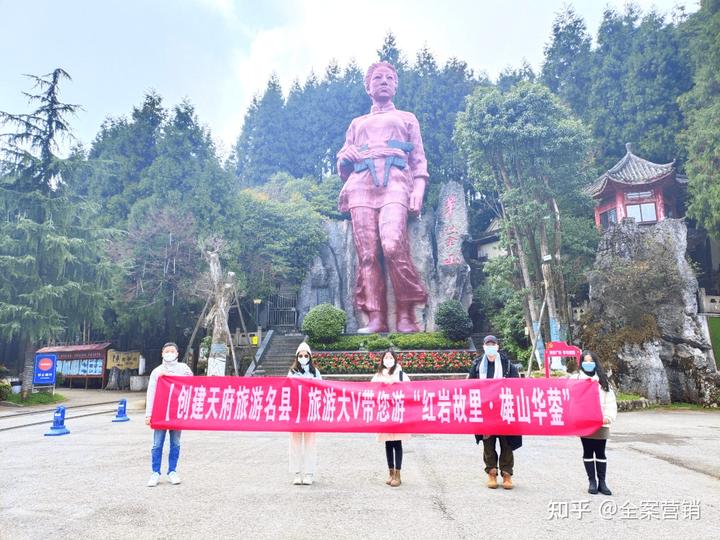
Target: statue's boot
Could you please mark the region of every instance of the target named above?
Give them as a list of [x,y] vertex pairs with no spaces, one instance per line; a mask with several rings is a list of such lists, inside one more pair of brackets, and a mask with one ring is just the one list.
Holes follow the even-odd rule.
[[412,333],[421,331],[415,319],[414,303],[401,303],[399,302],[396,307],[397,309],[397,332],[402,333]]
[[359,329],[356,331],[360,334],[383,333],[388,332],[388,327],[385,314],[379,311],[370,311],[372,312],[367,312],[369,319],[367,326]]

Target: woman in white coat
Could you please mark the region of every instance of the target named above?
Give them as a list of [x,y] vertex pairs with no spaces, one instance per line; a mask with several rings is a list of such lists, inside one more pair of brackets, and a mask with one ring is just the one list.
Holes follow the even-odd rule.
[[[293,485],[312,485],[317,463],[317,456],[315,440],[315,432],[290,432],[290,447],[289,456],[290,472],[294,474]],[[321,373],[312,363],[311,350],[307,343],[303,342],[297,348],[294,360],[288,372],[288,377],[307,378],[321,380]]]
[[[377,435],[378,442],[385,442],[386,455],[389,472],[389,477],[386,483],[392,487],[398,487],[401,483],[401,471],[403,454],[402,441],[410,438],[410,434],[396,434],[382,433]],[[407,382],[409,379],[398,362],[395,352],[389,348],[382,356],[376,373],[370,382],[379,383],[392,384],[400,382]]]
[[606,444],[610,433],[610,426],[615,420],[617,413],[617,406],[615,393],[610,386],[608,378],[596,354],[590,351],[583,351],[582,360],[579,372],[570,377],[581,380],[593,380],[599,384],[599,396],[603,418],[603,425],[595,432],[585,437],[581,437],[583,448],[583,460],[589,482],[588,493],[593,494],[601,493],[605,495],[613,495],[606,483],[607,459],[605,453]]

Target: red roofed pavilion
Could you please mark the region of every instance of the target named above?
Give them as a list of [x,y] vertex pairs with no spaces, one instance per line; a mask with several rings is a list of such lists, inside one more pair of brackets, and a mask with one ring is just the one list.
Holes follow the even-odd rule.
[[675,161],[664,164],[656,164],[639,157],[632,153],[632,144],[626,143],[626,155],[614,166],[587,188],[587,193],[596,200],[595,213],[595,220],[597,227],[603,230],[627,217],[634,218],[638,224],[652,224],[668,218],[681,217],[682,211],[681,203],[687,181],[687,177],[677,174]]

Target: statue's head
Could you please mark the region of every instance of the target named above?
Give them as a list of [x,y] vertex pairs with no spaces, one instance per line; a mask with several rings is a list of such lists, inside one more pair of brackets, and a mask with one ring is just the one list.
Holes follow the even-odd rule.
[[372,96],[371,88],[371,84],[374,75],[377,70],[388,72],[387,71],[392,73],[394,78],[393,95],[397,89],[398,81],[397,71],[391,63],[384,61],[371,64],[366,73],[364,80],[366,92]]

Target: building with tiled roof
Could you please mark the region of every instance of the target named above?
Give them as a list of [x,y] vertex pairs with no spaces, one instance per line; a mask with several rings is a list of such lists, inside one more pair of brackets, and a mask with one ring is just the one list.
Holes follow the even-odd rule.
[[605,229],[611,224],[628,217],[641,224],[652,224],[667,218],[680,217],[682,210],[681,203],[687,182],[687,178],[677,173],[675,161],[664,164],[656,164],[633,154],[631,143],[626,143],[626,155],[615,165],[589,186],[585,190],[596,201],[595,220],[598,228]]

